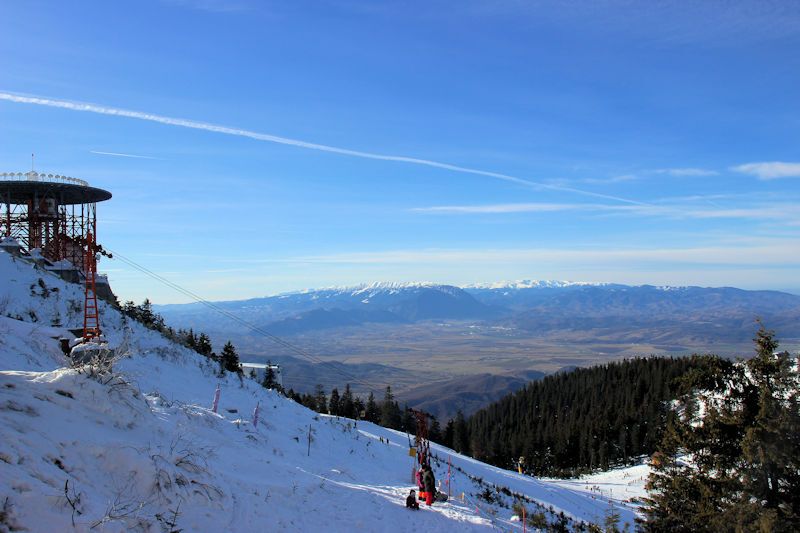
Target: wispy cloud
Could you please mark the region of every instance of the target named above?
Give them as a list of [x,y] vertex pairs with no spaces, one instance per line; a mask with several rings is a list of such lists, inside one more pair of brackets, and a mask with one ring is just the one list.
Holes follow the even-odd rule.
[[121,157],[141,159],[157,160],[161,160],[161,158],[150,156],[132,154],[113,152],[98,151],[94,150],[90,150],[90,153],[100,155]]
[[640,178],[633,174],[624,174],[606,178],[585,178],[580,181],[584,183],[599,184],[607,184],[620,183],[634,181]]
[[720,173],[714,170],[699,168],[687,167],[689,168],[669,168],[657,169],[653,172],[657,174],[663,174],[678,177],[704,177],[717,175]]
[[800,214],[795,203],[783,202],[742,206],[725,207],[714,204],[710,206],[690,202],[644,206],[589,203],[567,204],[535,203],[513,203],[503,204],[434,206],[411,208],[412,212],[443,215],[493,214],[530,213],[569,211],[580,211],[597,215],[607,216],[611,214],[654,218],[655,217],[677,219],[722,219],[779,220],[795,225],[800,222]]
[[800,163],[792,162],[754,162],[731,167],[731,170],[738,172],[755,176],[762,180],[766,180],[786,178],[800,177]]
[[800,246],[800,241],[787,239],[780,241],[768,240],[750,245],[707,246],[641,249],[565,249],[551,248],[459,249],[447,249],[398,250],[375,252],[362,252],[295,258],[293,261],[311,263],[382,264],[423,264],[446,263],[470,264],[479,263],[489,264],[523,262],[541,263],[546,262],[567,262],[571,264],[595,264],[634,261],[725,265],[757,265],[775,267],[783,265],[800,266],[800,256],[796,253]]
[[647,205],[646,202],[569,187],[549,184],[541,181],[534,181],[506,174],[460,166],[442,162],[406,156],[380,154],[320,144],[263,133],[202,122],[193,120],[170,117],[144,112],[116,108],[90,103],[80,102],[4,92],[0,92],[0,100],[28,104],[142,120],[161,124],[248,138],[259,141],[281,144],[302,148],[367,159],[405,163],[430,167],[461,173],[484,176],[539,190],[544,189],[571,193],[635,205]]
[[476,205],[462,205],[422,207],[410,209],[415,212],[438,214],[492,214],[511,213],[534,212],[550,212],[572,210],[585,208],[584,204],[560,204],[538,203],[514,203],[510,204]]

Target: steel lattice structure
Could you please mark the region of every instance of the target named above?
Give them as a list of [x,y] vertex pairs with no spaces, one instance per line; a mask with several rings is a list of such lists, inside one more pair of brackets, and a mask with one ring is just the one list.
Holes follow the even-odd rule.
[[89,235],[96,235],[96,203],[110,199],[112,195],[107,191],[89,186],[88,182],[65,176],[39,173],[32,171],[25,173],[0,173],[0,231],[4,237],[14,237],[27,252],[38,249],[44,257],[53,262],[65,260],[85,274],[91,266],[87,264]]
[[417,451],[417,460],[420,468],[426,464],[430,464],[430,445],[428,437],[428,415],[424,412],[411,409],[414,415],[417,423],[417,429],[415,439],[415,444]]

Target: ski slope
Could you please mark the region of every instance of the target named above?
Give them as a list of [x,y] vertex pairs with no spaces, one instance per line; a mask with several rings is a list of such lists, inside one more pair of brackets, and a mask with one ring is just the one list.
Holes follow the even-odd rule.
[[[22,528],[32,531],[332,531],[405,531],[414,532],[522,530],[509,507],[518,498],[526,499],[529,512],[543,511],[549,522],[602,522],[612,503],[624,522],[634,524],[635,509],[626,493],[601,494],[563,480],[540,480],[489,466],[434,444],[434,473],[446,493],[450,460],[450,501],[414,512],[403,507],[411,482],[413,460],[408,454],[408,435],[364,422],[319,415],[252,381],[232,375],[218,377],[216,364],[127,319],[103,302],[99,309],[105,334],[119,357],[111,374],[93,375],[88,368],[71,369],[56,340],[81,324],[82,287],[67,283],[26,261],[0,253],[0,530]],[[216,387],[221,388],[218,413],[210,408]],[[255,406],[259,406],[258,426],[252,422]]]

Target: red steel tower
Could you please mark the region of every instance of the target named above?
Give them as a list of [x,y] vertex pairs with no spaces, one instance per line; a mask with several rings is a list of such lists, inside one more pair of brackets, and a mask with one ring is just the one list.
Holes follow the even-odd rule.
[[0,173],[0,235],[16,239],[20,246],[30,254],[36,249],[43,257],[52,262],[69,261],[86,279],[84,319],[84,338],[92,339],[100,334],[97,308],[96,281],[96,255],[103,250],[96,244],[96,203],[108,200],[112,197],[110,192],[90,186],[86,181],[60,175],[44,174],[32,171],[24,173]]

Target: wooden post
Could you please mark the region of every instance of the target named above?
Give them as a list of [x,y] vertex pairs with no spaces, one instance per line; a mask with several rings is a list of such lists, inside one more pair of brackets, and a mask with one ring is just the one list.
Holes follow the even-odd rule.
[[308,451],[307,455],[310,456],[311,435],[311,424],[309,424],[308,437]]
[[451,456],[448,456],[448,471],[447,478],[448,496],[448,500],[450,499],[451,493]]
[[259,419],[259,412],[260,402],[257,402],[257,404],[254,410],[253,415],[253,428],[257,428],[258,423]]
[[522,517],[523,529],[523,533],[526,533],[527,529],[526,524],[526,508],[523,502],[522,507]]
[[214,396],[212,409],[214,413],[217,413],[220,396],[221,393],[219,384],[217,385]]

